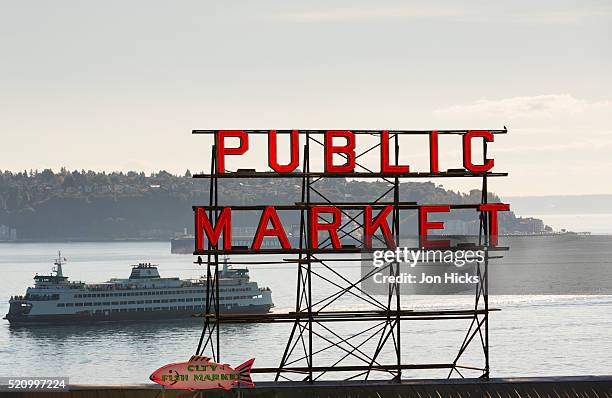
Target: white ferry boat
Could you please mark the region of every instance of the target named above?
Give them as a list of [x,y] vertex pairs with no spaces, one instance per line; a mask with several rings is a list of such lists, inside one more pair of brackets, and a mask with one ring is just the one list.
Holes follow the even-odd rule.
[[[93,284],[69,281],[67,276],[63,275],[62,267],[66,261],[60,254],[50,275],[36,275],[34,279],[35,283],[33,287],[28,287],[24,296],[11,296],[9,311],[4,318],[12,324],[93,322],[191,317],[192,314],[204,312],[206,308],[207,281],[205,277],[194,280],[182,280],[177,277],[161,278],[156,266],[149,263],[134,264],[128,279],[111,278],[108,282]],[[270,288],[258,288],[257,283],[249,280],[248,269],[232,269],[225,262],[219,276],[219,290],[220,312],[239,314],[268,313],[273,306]]]

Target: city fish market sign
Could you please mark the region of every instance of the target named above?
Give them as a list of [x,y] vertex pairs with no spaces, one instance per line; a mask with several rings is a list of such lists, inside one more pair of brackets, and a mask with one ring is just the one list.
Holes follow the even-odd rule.
[[198,390],[222,388],[222,389],[229,390],[238,385],[248,387],[253,387],[255,386],[250,377],[250,373],[254,359],[252,359],[240,365],[234,369],[227,364],[221,364],[214,362],[209,358],[204,356],[193,356],[186,362],[174,363],[163,366],[151,374],[150,379],[154,382],[168,388],[191,390]]

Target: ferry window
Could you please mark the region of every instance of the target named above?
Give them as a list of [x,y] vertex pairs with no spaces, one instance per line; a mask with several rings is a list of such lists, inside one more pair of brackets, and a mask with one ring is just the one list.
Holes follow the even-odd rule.
[[136,302],[134,301],[129,301],[128,304],[136,304]]
[[161,300],[162,303],[168,303],[168,301],[166,298],[165,300]]
[[57,306],[59,307],[63,307],[66,305],[63,303],[58,303]]
[[119,309],[112,309],[112,312],[119,312]]
[[110,302],[104,302],[103,305],[110,305]]
[[75,303],[75,306],[83,306],[83,303]]
[[127,303],[127,301],[122,301],[118,303],[121,305],[126,305]]
[[119,305],[119,302],[113,302],[110,304],[115,305]]
[[160,303],[160,300],[153,300],[154,303]]
[[152,303],[152,300],[146,300],[145,303],[148,303],[146,304],[151,303]]
[[137,301],[137,304],[144,304],[144,301],[140,300],[142,301]]
[[84,303],[84,306],[90,306],[93,304],[91,302],[88,302]]

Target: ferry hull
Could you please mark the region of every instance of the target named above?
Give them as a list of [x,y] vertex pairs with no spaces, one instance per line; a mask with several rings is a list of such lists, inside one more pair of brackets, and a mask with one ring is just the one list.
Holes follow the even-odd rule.
[[[111,312],[107,315],[101,314],[61,314],[39,315],[17,315],[7,314],[5,318],[13,325],[58,324],[93,323],[102,322],[141,321],[151,321],[167,319],[178,319],[193,318],[193,314],[202,312],[198,310],[160,310],[156,311],[141,311]],[[265,305],[253,305],[228,308],[221,308],[221,313],[226,314],[265,314],[269,312],[272,306],[267,304]]]

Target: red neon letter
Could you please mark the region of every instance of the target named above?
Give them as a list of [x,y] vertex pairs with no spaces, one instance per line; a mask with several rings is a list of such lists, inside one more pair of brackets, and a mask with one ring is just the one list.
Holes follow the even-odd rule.
[[298,130],[293,130],[290,137],[291,153],[290,163],[284,166],[277,163],[277,134],[276,130],[270,130],[268,137],[269,161],[269,166],[274,170],[280,173],[289,173],[295,170],[299,163],[299,134]]
[[450,240],[428,240],[427,237],[428,230],[433,229],[444,229],[444,222],[427,222],[427,216],[429,212],[450,212],[450,206],[446,205],[433,205],[431,206],[421,206],[419,209],[419,234],[422,247],[446,247],[450,246]]
[[[332,173],[332,172],[341,173],[346,173],[353,172],[355,168],[355,135],[350,131],[327,131],[325,134],[325,172]],[[333,153],[340,153],[346,155],[347,161],[344,165],[333,165]],[[334,146],[333,141],[333,137],[343,137],[347,139],[347,144],[343,146]]]
[[438,131],[432,131],[429,136],[430,150],[430,173],[439,173],[438,144]]
[[[240,130],[222,130],[217,132],[217,173],[225,173],[225,168],[224,159],[225,155],[241,155],[245,153],[248,149],[248,135],[244,131]],[[235,148],[225,148],[225,137],[234,137],[239,138],[240,142],[239,146]]]
[[405,173],[409,172],[409,166],[395,165],[389,165],[389,135],[388,131],[383,131],[381,134],[381,172],[386,173]]
[[[273,206],[267,206],[264,211],[260,220],[251,248],[254,250],[259,250],[261,246],[264,236],[276,236],[278,239],[283,249],[290,249],[290,244],[277,214]],[[272,222],[272,229],[267,228],[269,220]]]
[[510,209],[509,204],[497,203],[493,203],[491,204],[481,204],[478,209],[482,212],[490,212],[489,217],[489,229],[488,233],[490,237],[490,244],[493,246],[497,246],[498,242],[498,218],[497,211],[509,211]]
[[196,208],[195,221],[196,251],[200,251],[204,250],[203,245],[203,240],[202,231],[204,231],[207,239],[213,247],[217,247],[221,232],[223,232],[223,250],[231,250],[231,208],[227,207],[222,210],[218,219],[215,227],[213,228],[206,214],[205,208]]
[[490,142],[494,142],[494,136],[488,131],[483,131],[473,130],[463,135],[463,158],[464,168],[470,171],[475,172],[485,172],[493,168],[494,164],[494,159],[485,159],[485,163],[482,165],[473,165],[471,158],[471,142],[472,138],[477,137],[481,137]]
[[388,248],[395,249],[396,245],[394,241],[388,224],[386,219],[393,209],[392,205],[385,206],[383,210],[381,210],[376,219],[372,220],[372,205],[367,205],[364,210],[364,242],[366,248],[372,248],[372,237],[377,229],[380,228],[382,232]]
[[[341,212],[337,207],[331,206],[314,206],[311,210],[310,215],[311,233],[310,235],[311,245],[313,249],[318,248],[318,232],[321,230],[325,230],[329,231],[330,238],[334,249],[341,249],[341,244],[338,235],[338,229],[341,223]],[[333,216],[333,220],[331,223],[319,224],[318,221],[319,213],[331,213]]]

